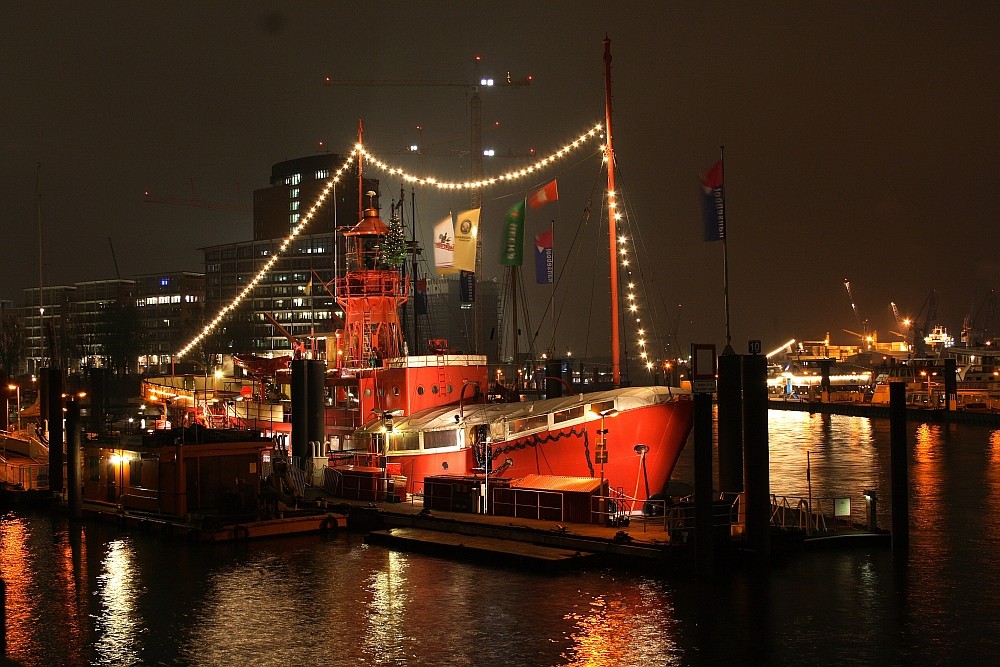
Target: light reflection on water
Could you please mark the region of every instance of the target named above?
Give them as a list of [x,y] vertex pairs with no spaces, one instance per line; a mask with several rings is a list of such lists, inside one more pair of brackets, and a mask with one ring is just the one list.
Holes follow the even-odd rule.
[[[993,601],[1000,582],[1000,505],[1000,432],[978,427],[908,424],[912,455],[910,459],[911,550],[908,570],[898,570],[888,549],[868,548],[797,554],[760,576],[744,570],[728,570],[709,583],[695,580],[687,570],[587,571],[545,575],[396,552],[364,544],[358,535],[316,536],[237,545],[193,545],[150,533],[127,533],[99,523],[70,528],[59,515],[7,513],[0,526],[0,572],[8,584],[8,653],[26,665],[232,665],[251,661],[255,666],[300,664],[442,665],[933,664],[993,660],[1000,649],[1000,620]],[[891,515],[888,422],[778,411],[769,413],[771,482],[776,493],[807,494],[806,452],[810,453],[812,491],[815,496],[859,495],[865,487],[879,490],[880,523],[887,526]],[[679,479],[692,472],[690,447],[677,468]]]

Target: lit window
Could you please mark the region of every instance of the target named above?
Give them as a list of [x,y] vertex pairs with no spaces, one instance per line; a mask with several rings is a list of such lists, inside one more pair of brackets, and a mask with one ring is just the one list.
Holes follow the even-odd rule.
[[291,188],[289,192],[289,198],[291,199],[295,199],[299,198],[300,194],[300,189],[298,188]]
[[301,214],[295,213],[291,214],[290,213],[289,220],[290,224],[295,224],[299,221],[300,215]]
[[322,170],[317,170],[315,173],[315,179],[326,179],[330,177],[330,171],[326,169]]
[[298,200],[294,200],[290,202],[289,206],[289,210],[292,211],[297,211],[299,208],[300,203]]

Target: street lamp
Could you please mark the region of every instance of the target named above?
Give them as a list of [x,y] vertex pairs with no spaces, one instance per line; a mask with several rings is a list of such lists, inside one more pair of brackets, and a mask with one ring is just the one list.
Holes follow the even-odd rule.
[[8,389],[12,391],[16,391],[16,402],[17,426],[17,430],[20,431],[21,429],[20,406],[20,389],[19,385],[9,384]]

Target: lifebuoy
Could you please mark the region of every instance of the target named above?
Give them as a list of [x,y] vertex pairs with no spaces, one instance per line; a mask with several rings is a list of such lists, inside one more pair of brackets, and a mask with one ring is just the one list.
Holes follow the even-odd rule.
[[234,539],[238,541],[245,540],[249,538],[249,531],[247,527],[240,525],[236,525],[233,529]]
[[323,520],[320,525],[320,529],[322,532],[335,531],[339,528],[339,524],[337,518],[333,516],[327,515]]

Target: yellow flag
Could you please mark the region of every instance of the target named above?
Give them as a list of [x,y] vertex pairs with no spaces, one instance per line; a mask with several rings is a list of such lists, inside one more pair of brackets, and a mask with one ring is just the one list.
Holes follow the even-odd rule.
[[481,209],[478,208],[460,212],[457,216],[454,231],[454,269],[471,272],[475,272],[478,229]]

